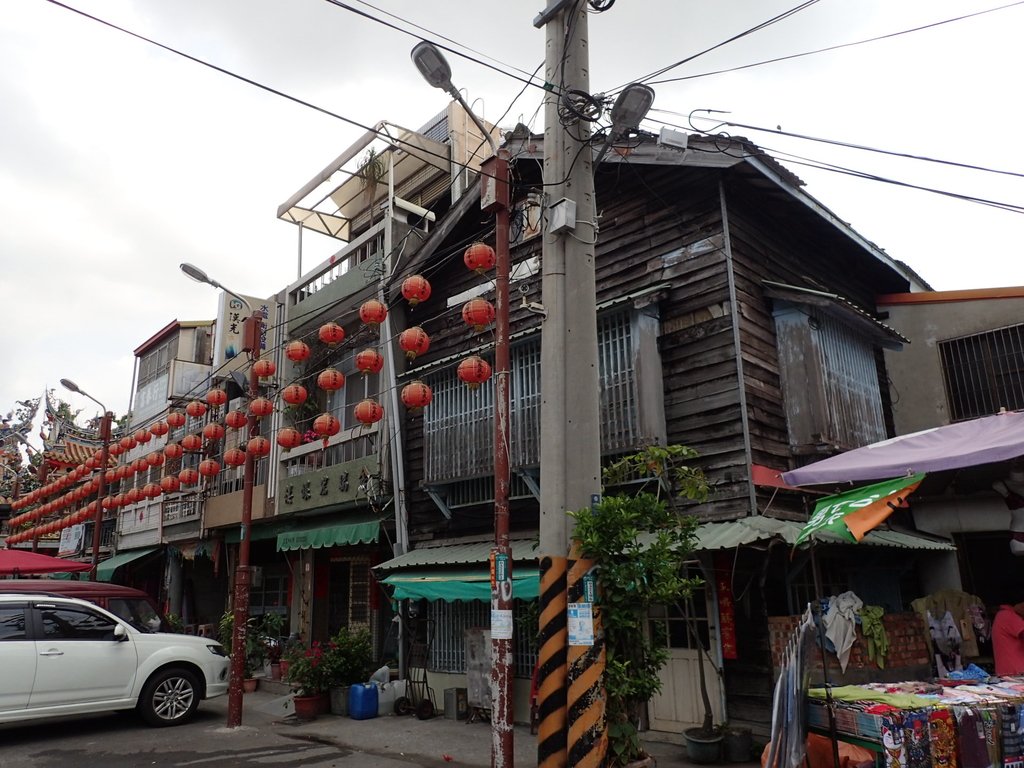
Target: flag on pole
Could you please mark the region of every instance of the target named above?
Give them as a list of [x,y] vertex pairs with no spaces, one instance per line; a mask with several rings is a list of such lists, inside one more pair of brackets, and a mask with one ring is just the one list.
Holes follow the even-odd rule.
[[851,542],[859,542],[865,534],[882,523],[895,509],[904,508],[906,499],[918,486],[925,476],[924,472],[912,476],[889,480],[820,499],[817,503],[813,515],[797,537],[796,544],[802,543],[818,532],[827,531]]

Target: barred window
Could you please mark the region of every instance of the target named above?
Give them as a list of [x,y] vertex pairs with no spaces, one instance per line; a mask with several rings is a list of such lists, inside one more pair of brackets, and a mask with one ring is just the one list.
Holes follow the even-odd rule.
[[1024,408],[1024,332],[1024,323],[987,332],[939,342],[938,346],[950,416],[953,421],[971,419],[996,413],[1002,408],[1013,410]]
[[[448,602],[439,600],[429,603],[428,618],[434,621],[435,632],[430,651],[429,671],[456,673],[464,673],[466,669],[465,631],[474,628],[490,628],[490,604],[482,601]],[[513,645],[514,676],[522,678],[531,678],[538,656],[535,603],[516,599],[513,603],[515,633]]]

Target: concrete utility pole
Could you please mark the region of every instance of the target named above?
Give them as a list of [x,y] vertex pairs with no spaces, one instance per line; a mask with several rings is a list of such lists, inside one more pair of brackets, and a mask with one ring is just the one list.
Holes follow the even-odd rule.
[[[568,646],[567,603],[581,601],[579,575],[590,566],[569,555],[572,527],[566,511],[587,508],[600,492],[600,442],[595,263],[596,223],[590,125],[585,120],[563,126],[559,106],[561,95],[573,90],[589,94],[587,2],[552,2],[533,24],[546,27],[545,81],[553,86],[545,104],[545,221],[552,222],[553,208],[562,205],[568,221],[560,232],[544,231],[542,299],[546,313],[542,331],[541,386],[540,556],[541,566],[538,766],[597,765],[603,761],[605,740],[599,675],[596,696],[592,687],[581,691],[581,671],[603,663],[603,642],[597,632],[594,646]],[[564,200],[575,204],[575,221],[569,212]],[[567,704],[574,717],[569,723]]]

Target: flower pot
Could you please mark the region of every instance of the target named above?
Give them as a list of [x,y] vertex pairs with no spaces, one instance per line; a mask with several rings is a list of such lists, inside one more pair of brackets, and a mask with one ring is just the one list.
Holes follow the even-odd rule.
[[258,684],[258,680],[254,678],[244,678],[243,681],[243,689],[244,693],[251,693],[256,691]]
[[292,702],[296,717],[301,720],[314,720],[320,712],[322,696],[318,695],[311,696],[297,696],[293,697]]
[[336,686],[331,688],[329,692],[330,708],[330,713],[334,715],[345,716],[349,715],[348,700],[350,686]]
[[270,679],[273,680],[278,681],[282,679],[282,671],[280,662],[270,662]]
[[282,659],[279,664],[280,668],[281,679],[287,680],[290,663],[288,660]]
[[723,737],[720,732],[714,732],[706,735],[700,728],[692,728],[684,731],[684,736],[688,759],[692,762],[701,764],[716,763],[721,759],[721,745]]
[[748,729],[742,728],[729,729],[724,732],[723,746],[725,761],[737,763],[749,762],[751,758],[752,744],[752,732]]

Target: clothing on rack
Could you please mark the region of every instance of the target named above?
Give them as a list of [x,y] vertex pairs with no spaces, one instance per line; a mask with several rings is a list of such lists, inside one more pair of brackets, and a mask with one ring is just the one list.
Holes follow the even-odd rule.
[[851,649],[856,638],[855,617],[864,605],[858,596],[850,590],[829,599],[829,608],[823,620],[826,637],[834,644],[841,671],[845,673],[849,660]]
[[991,630],[983,601],[978,597],[962,591],[949,589],[939,591],[925,597],[915,600],[910,604],[913,610],[926,619],[929,612],[940,619],[949,611],[962,640],[960,651],[962,655],[971,658],[979,656],[978,642],[989,639]]
[[884,669],[888,652],[889,640],[882,619],[885,610],[879,606],[865,606],[860,610],[861,626],[861,632],[867,644],[867,655],[880,669]]
[[806,748],[806,725],[804,711],[808,675],[807,664],[814,647],[813,636],[816,628],[810,607],[808,607],[790,638],[783,655],[773,694],[771,740],[766,764],[767,768],[798,768],[804,760]]

